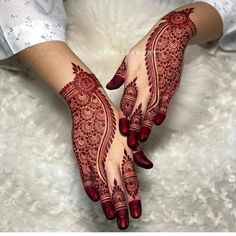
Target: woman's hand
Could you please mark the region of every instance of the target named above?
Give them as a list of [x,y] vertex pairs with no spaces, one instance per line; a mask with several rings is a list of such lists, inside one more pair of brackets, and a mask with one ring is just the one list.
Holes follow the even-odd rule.
[[194,12],[194,8],[187,8],[180,11],[174,11],[163,17],[157,24],[151,32],[136,45],[124,59],[121,65],[113,78],[107,85],[107,89],[118,89],[124,82],[124,91],[120,105],[120,118],[119,122],[120,132],[124,135],[128,135],[128,145],[132,148],[136,148],[138,144],[138,139],[141,141],[146,141],[151,131],[153,124],[160,125],[164,120],[171,101],[179,85],[180,81],[184,52],[189,40],[196,34],[196,28],[193,22],[190,18],[190,14]]
[[118,125],[118,113],[107,97],[102,89],[100,84],[95,75],[82,70],[78,65],[72,63],[75,76],[74,80],[66,85],[59,93],[64,98],[68,105],[72,116],[72,120],[73,124],[72,133],[74,152],[79,165],[82,179],[85,190],[88,195],[94,202],[100,199],[102,207],[107,218],[110,219],[117,217],[117,224],[120,229],[124,229],[128,227],[128,214],[127,201],[129,204],[130,212],[133,218],[138,218],[141,214],[141,205],[138,180],[135,171],[133,163],[133,155],[137,158],[146,159],[143,153],[140,149],[133,153],[127,145],[126,138],[119,134]]

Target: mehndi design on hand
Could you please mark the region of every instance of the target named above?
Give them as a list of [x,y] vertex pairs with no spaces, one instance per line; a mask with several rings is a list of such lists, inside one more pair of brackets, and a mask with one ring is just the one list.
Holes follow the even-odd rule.
[[[141,204],[138,187],[139,188],[137,177],[134,170],[132,160],[124,147],[121,151],[121,155],[116,158],[120,158],[120,165],[125,165],[120,173],[121,177],[117,176],[117,180],[113,181],[108,185],[106,162],[110,150],[114,142],[116,130],[116,120],[113,108],[102,90],[101,86],[94,74],[85,72],[77,65],[72,63],[75,76],[74,80],[69,83],[60,91],[60,95],[66,100],[71,112],[73,125],[72,128],[72,135],[74,151],[80,170],[83,185],[87,194],[94,202],[100,199],[103,210],[108,219],[112,219],[117,216],[118,226],[122,229],[128,227],[128,209],[126,205],[126,199],[124,189],[130,192],[130,185],[136,186],[135,191],[135,196],[133,195],[132,199],[128,199],[131,214],[135,219],[141,215]],[[143,153],[140,149],[133,155],[139,155]],[[125,186],[123,189],[121,179],[124,179]],[[123,198],[121,202],[121,194]],[[129,167],[127,166],[129,162]]]
[[[185,49],[190,39],[196,35],[196,28],[194,23],[190,18],[190,14],[195,10],[192,8],[187,8],[183,10],[171,12],[162,18],[161,20],[148,36],[143,39],[145,43],[140,43],[146,47],[144,49],[145,53],[144,58],[140,57],[139,62],[135,62],[137,57],[132,58],[131,54],[125,57],[120,68],[118,69],[117,73],[107,85],[107,89],[114,89],[118,88],[125,82],[125,88],[123,96],[121,100],[120,131],[123,135],[128,135],[128,143],[131,148],[136,148],[138,144],[138,138],[142,141],[146,141],[150,133],[153,123],[160,125],[164,120],[171,101],[179,85],[181,75],[182,63]],[[149,89],[147,93],[141,94],[144,89],[142,84],[146,84]],[[130,69],[129,64],[131,62],[133,70],[136,68],[136,72]],[[134,131],[131,129],[136,122]],[[134,49],[139,50],[139,44]],[[134,113],[137,117],[132,120]],[[141,111],[136,110],[141,107]],[[143,70],[137,68],[145,68]],[[143,80],[148,80],[144,83]],[[127,73],[129,67],[129,74]],[[139,123],[141,119],[141,125]]]

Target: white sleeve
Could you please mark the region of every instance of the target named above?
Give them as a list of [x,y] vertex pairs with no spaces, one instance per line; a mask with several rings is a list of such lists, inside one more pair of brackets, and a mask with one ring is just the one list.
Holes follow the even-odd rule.
[[63,0],[29,0],[25,1],[21,0],[0,0],[0,7],[1,11],[0,22],[0,60],[5,59],[12,56],[26,48],[39,43],[52,40],[66,41],[65,33],[66,19],[67,18],[63,3]]
[[[219,13],[222,19],[223,23],[223,34],[218,43],[221,48],[228,51],[232,51],[236,50],[236,0],[202,0],[200,2],[204,2],[208,3],[214,7]],[[195,2],[199,2],[200,1],[193,1]]]

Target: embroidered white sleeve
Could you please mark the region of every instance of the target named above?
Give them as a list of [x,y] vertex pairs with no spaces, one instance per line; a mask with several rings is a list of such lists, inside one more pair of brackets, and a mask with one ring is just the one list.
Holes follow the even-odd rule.
[[9,0],[0,0],[0,7],[1,11],[0,22],[0,60],[5,59],[17,53],[26,48],[39,43],[52,40],[66,41],[65,32],[66,18],[66,14],[63,3],[63,0]]

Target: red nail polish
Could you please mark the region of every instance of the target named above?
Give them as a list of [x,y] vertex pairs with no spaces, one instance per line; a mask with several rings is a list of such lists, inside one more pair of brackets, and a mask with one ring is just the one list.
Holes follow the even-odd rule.
[[133,218],[139,218],[140,216],[140,209],[138,208],[134,208],[131,210],[131,214]]
[[90,187],[86,187],[85,190],[87,194],[90,198],[91,200],[97,202],[99,199],[100,198],[98,193],[94,187],[92,186],[88,186]]
[[114,76],[113,78],[106,86],[107,89],[115,89],[120,87],[124,82],[124,78],[119,76]]
[[113,209],[113,206],[111,201],[107,201],[109,202],[102,203],[102,207],[105,215],[107,218],[107,219],[111,220],[115,218],[115,213]]
[[122,135],[127,135],[129,130],[129,126],[130,124],[129,120],[128,120],[125,118],[121,118],[119,121],[119,128]]
[[143,142],[147,140],[151,131],[151,129],[147,127],[142,127],[140,131],[139,137],[140,141],[144,141]]
[[141,205],[141,201],[139,200],[134,200],[129,203],[129,207],[131,212],[132,217],[135,218],[139,218],[141,215],[141,209],[142,209]]
[[157,125],[161,125],[166,117],[167,116],[163,113],[157,113],[156,117],[154,121],[155,124]]
[[139,166],[146,169],[151,169],[153,167],[153,163],[147,158],[142,150],[137,152],[136,152],[133,154],[134,158],[134,162]]
[[136,131],[130,130],[128,134],[128,146],[132,149],[136,148],[138,145],[138,132]]
[[128,227],[128,222],[126,218],[124,217],[120,217],[119,219],[118,217],[118,222],[117,222],[119,229],[124,230]]

